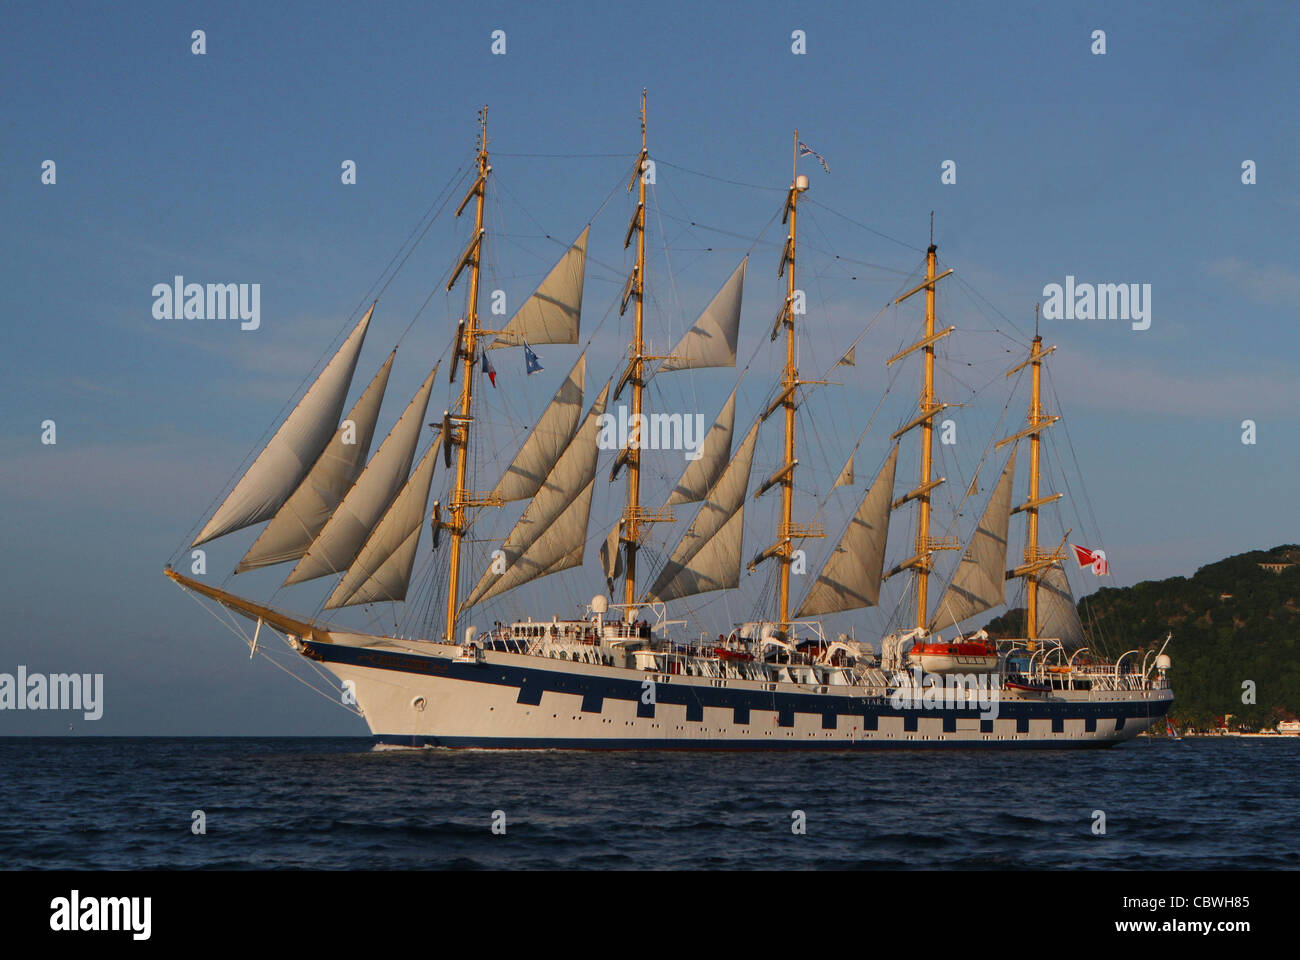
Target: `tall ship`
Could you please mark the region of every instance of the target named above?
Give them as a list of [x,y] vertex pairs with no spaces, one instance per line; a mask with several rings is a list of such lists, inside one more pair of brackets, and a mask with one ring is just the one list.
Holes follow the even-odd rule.
[[[801,368],[800,337],[832,340],[832,331],[812,328],[797,275],[803,264],[798,225],[811,185],[798,160],[812,153],[795,135],[791,182],[783,191],[776,271],[786,291],[760,347],[779,371],[746,426],[740,388],[753,362],[735,376],[748,252],[667,352],[647,329],[647,188],[655,183],[641,93],[641,144],[625,188],[633,211],[622,240],[629,271],[608,312],[627,333],[625,354],[596,390],[585,376],[593,344],[611,340],[600,321],[546,403],[503,445],[495,364],[516,356],[530,374],[581,337],[590,221],[503,325],[495,303],[483,311],[492,171],[485,107],[456,222],[473,222],[444,290],[464,289],[464,314],[446,322],[450,346],[369,456],[396,349],[344,410],[379,301],[372,302],[260,451],[166,568],[167,576],[236,625],[253,653],[290,650],[364,719],[378,744],[418,747],[637,749],[1065,748],[1113,745],[1163,723],[1172,701],[1166,636],[1111,657],[1086,635],[1067,577],[1069,532],[1055,545],[1040,538],[1040,520],[1064,495],[1048,489],[1042,443],[1059,416],[1048,411],[1042,380],[1050,348],[1037,333],[999,382],[1028,386],[1024,422],[989,437],[963,496],[943,503],[935,435],[945,426],[935,364],[956,326],[939,326],[935,295],[954,270],[940,270],[932,231],[919,280],[881,309],[924,313],[879,376],[918,384],[915,403],[891,434],[877,436],[877,414],[839,407],[831,435],[843,464],[817,497],[799,455],[815,452],[798,414],[816,390],[834,391],[836,371],[859,374],[858,352],[875,326],[833,347],[838,360],[825,372]],[[256,600],[181,569],[211,541],[263,524],[234,573],[292,563],[283,588],[331,576],[334,589],[314,613],[291,613],[276,599]],[[730,392],[712,420],[653,408],[652,384],[683,377]],[[336,625],[328,612],[347,607],[407,611],[407,629],[365,630]],[[974,622],[1008,603],[1008,583],[1023,591],[1024,614],[1015,636],[993,636]],[[739,603],[745,615],[703,629],[689,603],[708,593],[727,597],[724,615]],[[532,584],[562,574],[591,598],[566,609]],[[851,618],[880,605],[886,584],[897,596],[887,630],[873,634]],[[760,438],[774,450],[772,472],[753,477]],[[441,369],[450,401],[440,416],[429,409]],[[867,455],[879,464],[860,492],[854,463]],[[666,469],[663,448],[687,449],[684,469]],[[1023,524],[1023,551],[1008,551],[1013,520]],[[850,447],[838,433],[847,422],[863,431]],[[825,521],[838,506],[844,517],[828,537]],[[597,501],[611,517],[592,520]]]

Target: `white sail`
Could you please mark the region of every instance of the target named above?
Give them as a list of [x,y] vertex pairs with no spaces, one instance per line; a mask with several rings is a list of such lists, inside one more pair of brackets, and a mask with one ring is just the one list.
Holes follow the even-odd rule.
[[415,554],[428,504],[428,499],[437,456],[441,446],[441,436],[431,444],[393,502],[369,536],[353,562],[325,605],[326,609],[371,602],[404,600],[409,585]]
[[550,343],[573,344],[578,342],[589,225],[582,232],[535,291],[510,320],[500,335],[488,345],[488,349],[517,346],[526,342],[533,345]]
[[579,425],[585,385],[585,350],[542,415],[491,494],[508,502],[530,498],[535,495],[572,438]]
[[702,500],[717,481],[730,459],[734,425],[736,393],[734,389],[707,434],[700,449],[701,456],[698,460],[690,461],[667,501],[668,506]]
[[878,603],[891,508],[898,449],[895,445],[859,506],[847,528],[797,612],[798,617],[813,616],[874,606]]
[[743,511],[759,424],[755,423],[742,442],[738,451],[698,510],[695,517],[645,598],[649,601],[666,601],[707,591],[737,586],[739,582],[743,525]]
[[[501,547],[506,559],[505,572],[497,573],[489,566],[461,608],[467,608],[539,577],[580,563],[585,543],[598,454],[599,418],[604,412],[609,390],[607,383],[588,412],[586,418],[536,495],[530,502]],[[577,563],[569,562],[576,555]]]
[[613,527],[600,548],[600,557],[603,571],[610,584],[622,574],[624,570],[623,552],[620,548],[620,539],[623,521],[619,519]]
[[843,486],[850,486],[854,485],[855,479],[855,452],[851,453],[832,486],[836,488]]
[[395,354],[394,350],[348,413],[335,435],[307,476],[272,519],[236,567],[236,573],[296,559],[303,555],[364,468]]
[[436,367],[423,383],[375,454],[299,562],[284,582],[286,586],[345,570],[350,566],[368,537],[403,485],[409,473],[427,409],[427,405],[436,372]]
[[662,371],[709,367],[734,367],[736,363],[736,351],[745,271],[747,262],[746,256],[722,287],[696,322],[685,334],[657,370]]
[[1005,570],[1011,497],[1017,446],[1013,446],[1007,462],[952,580],[941,599],[931,623],[931,630],[948,627],[1005,602]]
[[342,345],[207,523],[190,546],[195,546],[234,531],[271,518],[297,488],[327,445],[337,426],[374,308],[373,303]]
[[1040,638],[1059,639],[1066,649],[1076,649],[1084,644],[1083,628],[1064,568],[1057,562],[1043,571],[1038,582],[1037,597],[1037,633]]

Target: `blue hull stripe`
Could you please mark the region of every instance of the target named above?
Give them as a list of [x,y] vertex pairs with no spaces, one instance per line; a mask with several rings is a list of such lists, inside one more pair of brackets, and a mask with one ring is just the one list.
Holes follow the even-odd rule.
[[491,749],[654,750],[735,751],[784,751],[801,750],[844,751],[895,749],[917,750],[986,748],[993,749],[1043,749],[1058,750],[1062,748],[1092,749],[1112,746],[1121,741],[1103,740],[1050,740],[990,741],[959,740],[945,741],[907,741],[891,740],[844,742],[750,742],[720,739],[706,740],[671,738],[658,739],[646,738],[609,739],[597,738],[430,737],[382,734],[373,736],[376,744],[411,747]]

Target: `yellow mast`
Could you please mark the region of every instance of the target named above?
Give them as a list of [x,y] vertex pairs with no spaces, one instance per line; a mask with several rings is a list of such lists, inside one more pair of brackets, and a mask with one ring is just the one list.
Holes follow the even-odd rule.
[[937,401],[934,385],[935,343],[953,331],[953,325],[936,333],[935,289],[937,282],[951,274],[951,269],[937,275],[937,248],[933,241],[933,214],[931,214],[931,242],[927,251],[926,281],[896,299],[896,305],[922,290],[926,292],[923,338],[897,354],[887,362],[887,367],[920,348],[924,354],[922,387],[918,403],[919,415],[895,433],[891,439],[895,440],[914,427],[921,427],[919,480],[917,487],[894,502],[891,507],[896,510],[912,500],[918,501],[917,527],[914,556],[886,574],[887,578],[907,569],[914,569],[916,590],[915,627],[921,630],[927,629],[928,581],[933,569],[933,551],[960,548],[956,537],[936,538],[930,537],[931,492],[947,478],[933,478],[933,419],[950,405]]
[[1007,373],[1008,378],[1028,365],[1031,365],[1031,394],[1026,420],[1028,426],[1023,430],[998,442],[998,448],[1026,436],[1030,438],[1030,471],[1027,501],[1015,508],[1014,512],[1027,512],[1027,532],[1023,564],[1011,571],[1011,577],[1023,577],[1026,581],[1027,604],[1025,637],[1032,641],[1038,639],[1038,581],[1042,571],[1062,558],[1060,550],[1044,552],[1039,549],[1039,508],[1061,498],[1061,492],[1040,498],[1040,447],[1042,430],[1058,421],[1060,417],[1045,415],[1041,399],[1041,361],[1055,350],[1055,346],[1043,350],[1042,339],[1036,330],[1029,358]]
[[625,551],[624,617],[630,623],[635,617],[637,558],[640,529],[640,426],[643,407],[644,373],[644,348],[643,325],[645,258],[646,174],[648,158],[646,124],[646,92],[643,88],[641,99],[641,148],[636,169],[636,180],[639,185],[638,204],[628,236],[630,241],[632,229],[636,231],[636,261],[631,279],[631,294],[635,297],[634,328],[631,345],[632,431],[627,452],[628,489],[623,531]]
[[[916,627],[926,627],[928,607],[927,597],[929,574],[934,566],[929,551],[930,513],[930,486],[933,452],[933,418],[926,418],[921,425],[921,455],[918,487],[925,490],[918,498],[917,530],[915,552],[926,557],[916,571]],[[933,282],[935,276],[937,247],[931,242],[927,251],[927,266],[925,296],[926,303],[924,336],[928,341],[935,333],[935,288]],[[928,413],[935,405],[934,376],[935,345],[929,342],[924,348],[924,363],[923,386],[918,408],[922,414]]]
[[789,622],[791,561],[793,553],[793,482],[795,466],[796,441],[795,392],[798,382],[795,349],[795,327],[794,312],[797,227],[797,204],[800,193],[807,188],[806,177],[801,186],[797,172],[798,148],[798,134],[795,130],[792,169],[792,182],[788,197],[787,209],[789,228],[786,265],[787,292],[786,357],[782,379],[782,395],[784,399],[784,455],[783,464],[781,522],[778,532],[780,574],[778,626],[785,628]]
[[786,356],[782,374],[780,392],[760,418],[764,421],[779,408],[784,408],[783,462],[754,494],[755,499],[777,484],[782,487],[781,515],[776,542],[758,555],[749,565],[750,570],[764,560],[774,557],[781,563],[778,603],[778,624],[784,631],[790,624],[790,579],[795,540],[824,536],[824,529],[819,523],[797,524],[793,521],[794,473],[796,466],[796,392],[800,385],[825,382],[800,380],[796,362],[796,338],[795,321],[797,301],[802,295],[796,288],[795,266],[797,242],[797,205],[800,195],[808,189],[808,178],[797,173],[799,142],[797,129],[794,134],[793,171],[782,222],[788,225],[788,232],[777,276],[785,275],[787,282],[786,300],[770,337],[774,342],[783,326],[786,334]]
[[476,355],[478,338],[478,306],[484,225],[485,188],[491,168],[488,160],[486,127],[487,105],[479,113],[480,126],[477,158],[478,178],[457,209],[458,218],[472,196],[476,199],[474,235],[456,270],[447,284],[447,290],[451,290],[465,265],[471,266],[466,316],[457,335],[451,374],[453,381],[459,360],[464,360],[464,377],[457,415],[449,419],[443,440],[446,449],[456,448],[456,483],[451,495],[450,520],[444,525],[451,535],[444,642],[455,643],[462,545],[468,508],[479,505],[467,488],[468,452]]

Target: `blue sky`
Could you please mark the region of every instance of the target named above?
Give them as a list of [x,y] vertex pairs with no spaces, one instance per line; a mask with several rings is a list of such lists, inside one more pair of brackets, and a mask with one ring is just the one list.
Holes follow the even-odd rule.
[[[804,161],[813,185],[802,225],[810,312],[800,357],[819,373],[920,264],[932,209],[941,260],[957,272],[939,301],[941,322],[959,325],[944,371],[981,386],[1017,361],[1044,285],[1065,280],[1151,283],[1154,315],[1146,332],[1114,320],[1044,322],[1044,338],[1060,346],[1050,374],[1084,472],[1090,513],[1061,520],[1106,546],[1117,584],[1184,573],[1228,554],[1300,539],[1292,506],[1299,437],[1297,220],[1300,216],[1294,65],[1300,16],[1294,4],[760,4],[615,8],[600,4],[8,4],[0,37],[2,265],[8,304],[0,382],[0,489],[5,499],[0,670],[104,672],[107,704],[96,733],[362,733],[359,722],[257,661],[159,573],[342,329],[426,208],[472,157],[475,110],[489,103],[494,170],[487,281],[518,301],[595,212],[583,334],[596,330],[589,386],[614,372],[627,326],[610,310],[628,263],[620,243],[631,208],[621,185],[639,143],[638,93],[649,87],[651,153],[660,163],[651,212],[650,335],[662,346],[687,326],[740,257],[752,249],[739,355],[755,358],[741,393],[744,423],[760,410],[779,362],[765,337],[784,291],[774,272],[780,237],[769,225],[789,180],[792,129],[829,160],[830,175]],[[439,279],[463,246],[466,226],[442,217],[383,295],[354,390],[402,337],[381,432],[447,345],[462,293],[444,294]],[[805,404],[805,493],[822,494],[888,381],[881,361],[916,334],[918,315],[890,311],[859,350],[859,364]],[[150,290],[178,273],[193,281],[262,284],[262,329],[245,333],[232,321],[155,321]],[[518,358],[504,359],[495,437],[511,437],[506,420],[540,409],[575,356],[573,347],[543,350],[548,376],[525,379]],[[961,411],[954,469],[972,468],[1007,399],[1000,382]],[[862,448],[859,476],[873,472],[914,396],[915,368],[904,370]],[[655,401],[712,414],[734,382],[729,373],[659,386]],[[5,714],[0,733],[63,732],[63,715]],[[702,630],[745,608],[745,594],[701,604]],[[562,578],[564,598],[587,598],[599,584],[593,565]],[[212,547],[213,570],[230,569],[255,531]],[[280,596],[292,609],[313,610],[324,583]],[[853,502],[837,493],[823,516],[833,534]],[[849,618],[866,635],[887,625],[887,610]],[[1242,419],[1258,422],[1258,444],[1240,443]],[[340,184],[341,161],[357,162],[357,185]],[[58,444],[39,443],[44,419],[57,421]],[[753,469],[765,477],[777,460],[769,444]],[[192,30],[206,30],[207,54],[190,54]],[[1090,54],[1092,30],[1106,30],[1107,54]],[[792,30],[807,31],[807,54],[790,53]],[[592,533],[617,510],[598,498]],[[507,55],[489,53],[494,29],[506,31]],[[1241,184],[1242,161],[1257,163],[1258,184]],[[238,587],[269,595],[275,574]],[[44,160],[57,162],[57,184],[39,182]],[[944,160],[957,163],[957,184],[939,182]],[[430,409],[448,405],[443,376]],[[491,524],[502,536],[518,511]]]

